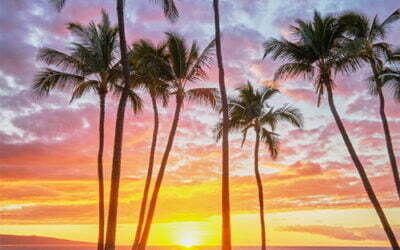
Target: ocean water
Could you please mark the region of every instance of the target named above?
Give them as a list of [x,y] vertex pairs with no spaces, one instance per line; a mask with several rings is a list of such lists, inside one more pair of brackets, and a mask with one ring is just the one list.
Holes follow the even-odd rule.
[[[15,246],[0,246],[0,250],[94,250],[97,248],[94,246],[82,246],[60,245],[47,245],[25,246],[21,245]],[[389,250],[392,248],[378,247],[267,247],[268,250]],[[146,248],[149,250],[218,250],[221,248],[217,246],[195,246],[191,247],[169,246],[153,246]],[[232,248],[235,250],[257,250],[261,247],[252,246],[236,246]],[[126,246],[121,246],[116,248],[119,250],[130,250],[130,247]]]

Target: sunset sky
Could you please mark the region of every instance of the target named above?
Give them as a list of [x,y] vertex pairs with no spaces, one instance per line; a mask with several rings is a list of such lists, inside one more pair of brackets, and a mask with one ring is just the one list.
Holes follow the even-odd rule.
[[[54,92],[47,98],[35,99],[30,89],[34,75],[43,65],[35,60],[38,48],[48,47],[65,51],[73,40],[65,24],[72,21],[85,24],[92,20],[98,21],[102,7],[110,14],[111,20],[116,21],[115,0],[70,0],[60,14],[45,0],[1,0],[0,11],[0,234],[39,235],[94,242],[97,236],[97,208],[98,204],[96,168],[98,113],[98,100],[95,95],[89,95],[69,105],[69,92]],[[267,149],[263,146],[260,163],[262,169],[267,219],[267,238],[270,245],[387,246],[388,242],[356,172],[325,101],[320,108],[316,108],[316,96],[311,82],[300,79],[274,83],[282,92],[269,104],[274,105],[290,103],[301,109],[305,118],[305,129],[290,129],[284,126],[278,128],[281,135],[281,150],[277,161],[271,161]],[[152,245],[183,245],[191,243],[202,245],[218,245],[220,241],[220,199],[221,147],[215,143],[213,130],[219,115],[208,107],[188,102],[184,108],[159,199],[150,239]],[[297,18],[310,19],[315,9],[323,13],[351,10],[361,11],[373,18],[376,13],[383,19],[400,7],[399,0],[221,0],[221,12],[223,52],[229,94],[235,94],[234,89],[249,80],[258,87],[270,82],[279,63],[263,58],[262,42],[271,37],[290,37],[288,27]],[[400,203],[396,196],[379,116],[377,99],[369,95],[367,88],[369,68],[365,67],[353,75],[336,75],[336,104],[394,230],[400,239]],[[131,244],[146,172],[153,123],[151,105],[147,97],[144,112],[135,116],[128,107],[125,126],[117,238],[119,244]],[[213,37],[212,0],[177,0],[181,16],[174,25],[166,21],[159,7],[146,0],[126,0],[126,30],[129,44],[140,38],[162,41],[165,31],[175,31],[185,36],[188,42],[196,40],[204,47]],[[240,134],[231,135],[231,195],[233,243],[237,245],[258,245],[260,241],[257,192],[253,169],[253,133],[241,149]],[[105,159],[106,179],[110,178],[110,165],[117,99],[109,95],[106,106],[106,138]],[[393,101],[391,93],[387,90],[387,113],[391,128],[396,154],[400,153],[400,119],[399,104]],[[164,148],[174,106],[172,101],[167,109],[161,109],[160,137],[156,155],[158,164]],[[214,63],[203,86],[217,87],[217,69]],[[393,29],[388,39],[400,45],[400,21]]]

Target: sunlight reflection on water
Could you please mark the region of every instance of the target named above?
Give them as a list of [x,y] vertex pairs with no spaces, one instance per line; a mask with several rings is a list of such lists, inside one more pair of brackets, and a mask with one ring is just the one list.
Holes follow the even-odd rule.
[[[9,249],[10,250],[69,250],[94,250],[97,248],[94,246],[71,246],[57,245],[41,246],[37,245],[35,246],[0,246],[0,249],[3,250]],[[391,248],[379,247],[267,247],[268,250],[330,250],[388,250]],[[218,250],[221,248],[217,246],[195,246],[191,247],[175,246],[153,246],[146,249],[153,250]],[[235,250],[257,250],[261,247],[252,246],[238,246],[232,248]],[[122,246],[117,248],[117,250],[127,250],[132,248],[126,246]]]

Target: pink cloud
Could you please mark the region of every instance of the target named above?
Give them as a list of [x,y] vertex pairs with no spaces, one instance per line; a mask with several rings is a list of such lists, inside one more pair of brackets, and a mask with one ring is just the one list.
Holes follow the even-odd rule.
[[[387,237],[383,230],[380,226],[367,227],[353,228],[348,228],[337,226],[323,226],[317,225],[303,226],[297,225],[299,226],[289,226],[278,228],[282,231],[293,232],[297,232],[315,234],[326,236],[331,238],[343,240],[364,241],[368,240],[369,241],[387,241]],[[400,229],[400,225],[394,225],[395,230],[396,232],[396,227]]]

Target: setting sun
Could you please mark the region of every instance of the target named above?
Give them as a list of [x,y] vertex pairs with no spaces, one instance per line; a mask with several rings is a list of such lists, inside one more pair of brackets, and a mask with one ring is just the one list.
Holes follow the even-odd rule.
[[186,232],[181,235],[179,241],[178,239],[178,244],[185,247],[190,247],[201,244],[200,243],[198,237],[196,237],[196,233],[192,232]]

